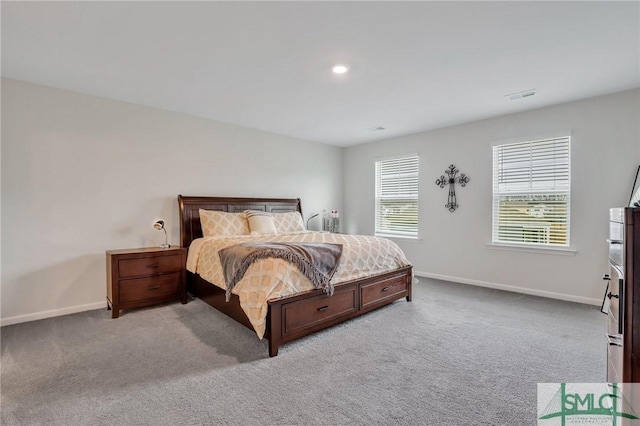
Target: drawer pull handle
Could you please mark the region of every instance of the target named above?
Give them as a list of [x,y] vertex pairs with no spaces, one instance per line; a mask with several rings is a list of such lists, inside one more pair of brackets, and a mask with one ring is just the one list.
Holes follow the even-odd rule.
[[160,289],[160,286],[151,286],[153,287],[148,287],[148,290],[156,290]]
[[316,309],[318,310],[317,311],[321,312],[325,311],[329,309],[329,306],[324,306]]
[[154,264],[152,265],[147,265],[148,268],[155,269],[159,268],[159,265],[158,264]]
[[384,292],[388,291],[392,287],[386,286],[384,287],[383,287],[381,291]]
[[612,294],[610,291],[607,295],[607,296],[609,299],[614,298],[619,299],[619,295],[617,294]]
[[622,341],[622,335],[615,335],[607,334],[607,338],[609,346],[617,346],[621,347],[623,346]]

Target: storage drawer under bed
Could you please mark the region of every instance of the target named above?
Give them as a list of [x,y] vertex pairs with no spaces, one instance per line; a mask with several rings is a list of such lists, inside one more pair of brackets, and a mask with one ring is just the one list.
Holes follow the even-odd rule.
[[397,299],[406,295],[408,290],[406,278],[405,276],[393,276],[381,282],[365,284],[360,287],[361,307],[362,309],[366,309],[375,307],[385,303],[390,299]]
[[354,313],[357,311],[357,296],[355,287],[338,290],[337,289],[333,296],[314,297],[301,300],[286,304],[282,306],[283,318],[283,330],[285,334],[295,332],[302,329],[314,326],[321,322],[329,321],[335,318]]

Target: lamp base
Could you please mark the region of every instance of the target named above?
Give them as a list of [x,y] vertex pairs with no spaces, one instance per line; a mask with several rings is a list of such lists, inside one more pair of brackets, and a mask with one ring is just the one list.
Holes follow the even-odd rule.
[[162,248],[170,248],[170,245],[168,244],[161,244],[157,247]]

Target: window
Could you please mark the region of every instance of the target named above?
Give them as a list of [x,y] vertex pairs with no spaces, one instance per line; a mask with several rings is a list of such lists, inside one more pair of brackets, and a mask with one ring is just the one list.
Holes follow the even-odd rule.
[[376,192],[375,199],[375,234],[381,236],[418,238],[418,181],[419,159],[416,155],[414,156],[377,161],[375,165]]
[[570,191],[570,137],[558,138],[498,145],[493,147],[493,243],[536,245],[555,247],[569,247]]

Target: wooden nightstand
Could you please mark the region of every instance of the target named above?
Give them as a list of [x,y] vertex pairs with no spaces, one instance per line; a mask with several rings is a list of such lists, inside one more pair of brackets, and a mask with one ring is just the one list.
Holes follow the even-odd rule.
[[135,308],[179,299],[183,304],[187,303],[186,282],[186,249],[173,246],[169,248],[157,248],[153,247],[121,250],[110,250],[106,252],[107,276],[107,298],[108,308],[112,309],[112,318],[118,318],[120,309]]

